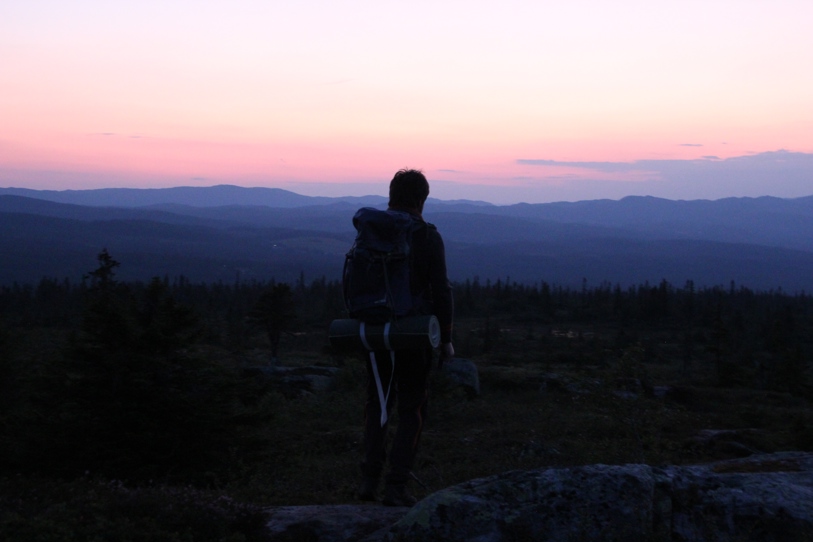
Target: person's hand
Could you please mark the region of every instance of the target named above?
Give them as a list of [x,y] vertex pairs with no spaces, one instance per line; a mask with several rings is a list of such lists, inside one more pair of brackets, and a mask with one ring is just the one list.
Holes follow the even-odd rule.
[[451,342],[443,343],[440,348],[440,353],[439,360],[438,364],[439,368],[442,367],[443,363],[448,360],[452,359],[454,356],[454,348]]

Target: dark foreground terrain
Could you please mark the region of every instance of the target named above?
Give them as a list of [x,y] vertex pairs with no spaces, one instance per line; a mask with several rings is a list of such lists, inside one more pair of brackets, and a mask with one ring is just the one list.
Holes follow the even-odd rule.
[[[35,286],[0,287],[0,540],[262,540],[262,508],[270,506],[355,503],[365,368],[360,358],[331,350],[325,336],[329,321],[342,315],[339,284],[331,281],[209,284],[160,279],[145,283],[117,281],[118,262],[100,257],[99,266],[82,284],[47,279]],[[430,413],[412,488],[419,497],[463,481],[516,469],[606,464],[685,465],[779,451],[813,451],[813,409],[811,405],[811,355],[813,351],[813,301],[809,296],[755,291],[742,287],[696,289],[692,283],[585,288],[527,287],[513,283],[466,281],[456,284],[458,318],[454,340],[459,357],[474,362],[479,372],[480,393],[458,386],[437,370],[431,380]],[[312,381],[279,381],[271,365],[329,376]],[[278,357],[272,365],[273,330],[280,332]]]

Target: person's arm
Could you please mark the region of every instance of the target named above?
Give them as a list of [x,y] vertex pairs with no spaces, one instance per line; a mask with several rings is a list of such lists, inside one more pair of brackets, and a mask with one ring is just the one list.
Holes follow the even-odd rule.
[[441,331],[441,355],[448,354],[447,357],[451,357],[455,354],[451,342],[454,313],[454,306],[452,288],[447,275],[445,248],[442,238],[434,228],[430,235],[429,266],[429,278],[435,315],[438,319]]

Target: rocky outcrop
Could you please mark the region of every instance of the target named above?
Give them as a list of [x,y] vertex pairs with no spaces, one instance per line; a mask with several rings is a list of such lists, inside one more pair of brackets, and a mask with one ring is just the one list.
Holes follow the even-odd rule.
[[652,499],[655,489],[655,481],[646,466],[607,466],[600,465],[571,469],[551,469],[539,471],[516,471],[455,486],[431,495],[414,508],[391,529],[388,539],[400,541],[475,540],[479,542],[509,540],[608,540],[607,535],[614,532],[620,540],[643,540],[647,534],[647,526],[652,524]]
[[513,541],[675,541],[800,542],[813,540],[813,453],[785,452],[695,466],[652,467],[645,465],[595,465],[569,468],[514,471],[453,486],[430,495],[409,510],[376,506],[289,507],[270,510],[269,532],[272,540],[297,540],[326,541],[351,540],[399,542],[442,541],[492,542]]
[[785,453],[729,461],[700,466],[656,468],[644,465],[609,466],[605,465],[511,472],[454,486],[431,495],[419,503],[391,528],[387,535],[387,541],[548,541],[669,540],[692,541],[809,541],[813,536],[813,454]]

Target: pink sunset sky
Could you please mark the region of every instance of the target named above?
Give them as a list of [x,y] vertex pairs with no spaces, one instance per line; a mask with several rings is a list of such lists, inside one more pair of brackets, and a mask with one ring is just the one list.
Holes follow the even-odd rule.
[[810,0],[557,1],[341,1],[76,1],[6,0],[0,3],[0,187],[55,189],[234,185],[278,187],[309,195],[383,195],[394,170],[406,166],[423,168],[432,185],[432,196],[444,199],[478,199],[498,203],[568,201],[643,195],[685,199],[770,195],[784,197],[813,196],[813,4]]

